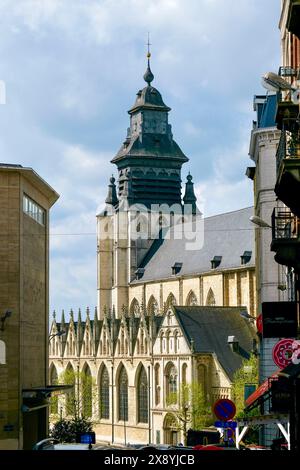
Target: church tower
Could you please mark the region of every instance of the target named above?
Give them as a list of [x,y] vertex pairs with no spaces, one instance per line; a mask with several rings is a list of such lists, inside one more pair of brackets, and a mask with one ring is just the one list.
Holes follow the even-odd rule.
[[127,131],[127,136],[120,149],[111,162],[117,166],[118,174],[118,188],[115,182],[115,178],[111,177],[106,200],[106,209],[97,217],[98,229],[98,252],[97,259],[98,281],[98,305],[100,317],[102,317],[104,307],[110,309],[115,308],[116,317],[119,317],[123,305],[128,306],[128,291],[129,283],[136,278],[138,268],[161,228],[160,221],[157,225],[158,229],[153,231],[153,213],[161,217],[161,207],[174,208],[181,213],[185,204],[192,198],[186,196],[182,202],[181,194],[181,167],[188,159],[174,140],[168,117],[170,109],[164,102],[160,93],[152,84],[154,77],[150,67],[150,53],[148,50],[148,63],[144,78],[146,85],[143,89],[138,91],[135,103],[128,112],[130,116],[130,126]]

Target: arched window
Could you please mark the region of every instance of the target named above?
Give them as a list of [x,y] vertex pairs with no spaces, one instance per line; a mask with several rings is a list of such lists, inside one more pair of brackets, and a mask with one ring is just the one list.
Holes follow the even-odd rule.
[[169,329],[166,333],[166,349],[167,355],[170,351],[170,331]]
[[158,315],[159,311],[158,303],[154,296],[152,294],[148,302],[147,309],[147,313],[149,316],[152,315]]
[[207,293],[206,306],[214,306],[216,305],[215,296],[213,291],[210,287],[208,294]]
[[83,369],[83,373],[81,379],[81,387],[82,409],[82,415],[85,417],[92,417],[92,409],[93,405],[92,398],[92,377],[90,368],[87,364]]
[[134,298],[131,303],[129,311],[131,316],[132,314],[135,317],[139,317],[140,315],[140,307],[138,302],[136,298]]
[[122,367],[119,376],[118,390],[119,404],[119,420],[126,421],[128,420],[128,379],[126,371],[124,366],[122,364]]
[[185,385],[187,382],[187,364],[183,364],[182,367],[182,383]]
[[138,382],[138,422],[143,423],[148,423],[148,384],[147,375],[144,367],[142,367],[140,371]]
[[177,304],[177,302],[175,296],[171,293],[170,293],[165,303],[165,312],[167,312],[170,307]]
[[160,365],[157,363],[155,366],[155,405],[158,405],[160,402],[160,393],[161,389],[160,384]]
[[164,347],[164,335],[163,331],[160,335],[160,353],[163,353]]
[[63,383],[67,385],[73,385],[72,389],[66,393],[66,409],[65,411],[67,416],[74,416],[76,403],[75,402],[75,384],[76,376],[73,368],[71,364],[69,363],[64,374]]
[[173,363],[169,363],[166,367],[165,371],[166,385],[166,396],[168,404],[172,404],[177,402],[177,381],[178,375],[177,370]]
[[178,336],[179,334],[177,330],[174,333],[174,353],[177,353],[179,348],[178,347]]
[[193,306],[198,304],[197,298],[194,292],[191,290],[188,295],[187,297],[186,304],[188,306]]
[[102,374],[101,374],[99,395],[100,399],[99,410],[100,419],[109,419],[109,378],[108,371],[106,367],[103,367]]

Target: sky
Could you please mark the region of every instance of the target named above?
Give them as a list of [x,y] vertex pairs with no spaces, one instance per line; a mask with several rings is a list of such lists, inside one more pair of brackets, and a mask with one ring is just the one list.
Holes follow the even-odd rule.
[[129,122],[128,110],[134,103],[137,91],[144,87],[143,75],[146,68],[147,35],[150,31],[151,53],[151,68],[155,77],[153,84],[161,93],[165,103],[172,108],[169,117],[175,140],[190,160],[183,166],[183,182],[189,170],[193,176],[199,205],[205,217],[253,205],[252,184],[245,175],[246,166],[252,165],[248,155],[252,122],[255,118],[253,107],[253,95],[266,93],[261,84],[261,76],[268,71],[277,72],[280,62],[280,36],[279,32],[280,0],[0,0],[0,83],[5,84],[6,104],[0,104],[0,161],[31,167],[61,195],[51,212],[50,239],[50,310],[94,308],[97,302],[96,285],[96,215],[103,207],[109,176],[117,170],[110,162],[123,142]]

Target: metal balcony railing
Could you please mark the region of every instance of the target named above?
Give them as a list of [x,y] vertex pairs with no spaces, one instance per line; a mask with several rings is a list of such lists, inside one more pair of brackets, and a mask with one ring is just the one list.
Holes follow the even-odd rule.
[[293,119],[289,119],[284,124],[279,143],[276,155],[277,169],[277,173],[281,163],[283,159],[288,158],[300,158],[300,137],[299,120]]
[[297,77],[298,73],[299,73],[299,69],[292,68],[291,66],[280,66],[279,68],[278,75],[280,75],[282,77]]
[[300,234],[300,220],[295,216],[291,212],[288,208],[278,208],[278,207],[274,209],[272,216],[272,236],[273,240],[283,239],[287,240],[292,239],[297,239]]

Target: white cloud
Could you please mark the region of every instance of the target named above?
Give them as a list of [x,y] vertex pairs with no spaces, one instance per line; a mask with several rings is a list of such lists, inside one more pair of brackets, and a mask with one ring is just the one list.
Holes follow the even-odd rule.
[[[109,162],[123,141],[129,121],[126,112],[133,103],[137,90],[143,86],[147,32],[151,33],[151,66],[155,76],[154,85],[161,91],[164,101],[173,108],[170,118],[176,140],[186,155],[195,155],[189,162],[199,196],[204,202],[204,215],[235,209],[252,203],[252,185],[244,175],[248,160],[248,146],[252,118],[252,95],[264,92],[260,87],[260,76],[267,70],[276,70],[279,64],[279,34],[277,28],[280,4],[270,0],[106,0],[1,0],[0,5],[1,26],[0,37],[1,78],[7,86],[7,104],[0,107],[0,150],[4,161],[31,166],[62,195],[51,212],[51,301],[57,308],[72,304],[74,308],[95,302],[96,268],[96,213],[103,207],[109,175],[117,170]],[[53,235],[80,232],[87,235]]]

